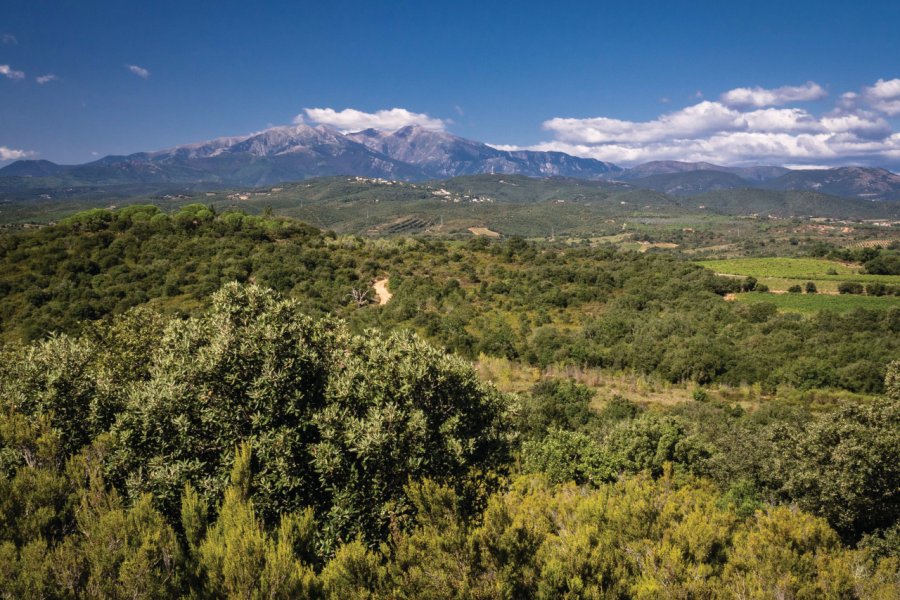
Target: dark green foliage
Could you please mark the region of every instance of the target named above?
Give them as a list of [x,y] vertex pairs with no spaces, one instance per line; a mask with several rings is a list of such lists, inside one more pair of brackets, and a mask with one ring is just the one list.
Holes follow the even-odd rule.
[[846,406],[797,428],[786,427],[773,432],[776,448],[772,474],[775,484],[783,495],[798,502],[804,509],[825,516],[835,529],[848,539],[856,540],[864,533],[886,528],[896,523],[900,515],[900,401],[889,399],[866,405]]
[[843,281],[839,283],[838,288],[839,293],[844,294],[862,294],[864,290],[863,284],[858,282],[848,281]]
[[636,404],[619,395],[615,395],[609,400],[605,404],[599,413],[599,419],[603,422],[607,424],[634,418],[641,412],[641,408]]
[[900,252],[892,251],[890,252],[880,252],[873,258],[864,262],[866,272],[870,274],[891,275],[900,275]]
[[589,405],[594,394],[590,389],[571,380],[549,379],[536,384],[521,409],[519,429],[526,438],[533,439],[541,438],[553,429],[581,430],[586,428],[598,418]]
[[891,287],[881,283],[872,283],[866,284],[865,289],[866,295],[873,296],[883,296],[887,294],[890,288]]
[[[177,514],[186,482],[208,503],[222,496],[228,484],[236,444],[251,440],[260,467],[250,492],[266,523],[274,523],[279,515],[312,506],[320,517],[320,542],[326,546],[356,534],[371,542],[385,535],[388,526],[409,512],[401,492],[409,479],[427,476],[466,489],[472,471],[505,468],[511,435],[507,398],[481,383],[468,363],[432,348],[411,333],[350,335],[342,323],[326,319],[317,321],[303,315],[298,304],[257,287],[231,284],[215,295],[210,310],[198,318],[170,320],[162,325],[138,312],[82,338],[58,337],[8,354],[0,372],[0,398],[13,419],[31,418],[51,426],[59,458],[73,456],[95,440],[103,439],[103,461],[109,482],[133,501],[148,493],[165,514]],[[20,451],[9,445],[0,455],[14,469],[22,463]]]

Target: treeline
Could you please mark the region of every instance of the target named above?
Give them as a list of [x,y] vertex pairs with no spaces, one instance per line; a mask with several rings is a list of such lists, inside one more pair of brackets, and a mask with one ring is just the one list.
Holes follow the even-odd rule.
[[[779,313],[773,304],[738,305],[722,301],[722,295],[739,290],[740,283],[665,254],[620,252],[611,247],[591,248],[529,243],[517,237],[495,243],[479,237],[463,242],[422,238],[367,240],[324,233],[296,221],[230,212],[218,215],[203,205],[189,205],[170,215],[148,206],[85,212],[48,228],[0,236],[0,326],[4,340],[39,339],[54,331],[78,332],[86,321],[122,313],[131,307],[145,304],[167,312],[188,316],[208,305],[210,293],[231,281],[257,283],[295,299],[310,315],[334,314],[348,320],[351,330],[359,333],[367,327],[414,329],[431,341],[470,359],[482,354],[513,359],[538,366],[561,364],[634,371],[659,376],[667,380],[730,384],[759,383],[769,393],[781,386],[841,388],[862,393],[881,393],[886,364],[900,353],[900,310],[873,311],[859,310],[841,315],[825,312],[811,318]],[[378,276],[390,276],[391,302],[383,307],[372,306],[371,281]]]
[[405,333],[352,335],[340,320],[307,317],[300,304],[253,285],[230,284],[214,295],[210,308],[186,320],[141,309],[84,327],[81,334],[6,347],[0,362],[0,594],[7,598],[538,598],[777,597],[810,598],[892,598],[899,592],[900,363],[887,370],[886,397],[816,414],[776,401],[753,413],[697,395],[695,401],[668,409],[647,410],[621,398],[607,399],[596,413],[589,390],[570,382],[545,381],[523,399],[505,395],[480,382],[470,364]]
[[900,242],[894,241],[887,248],[873,247],[849,248],[839,247],[823,243],[815,244],[810,250],[810,255],[812,256],[862,264],[866,273],[880,275],[900,275]]

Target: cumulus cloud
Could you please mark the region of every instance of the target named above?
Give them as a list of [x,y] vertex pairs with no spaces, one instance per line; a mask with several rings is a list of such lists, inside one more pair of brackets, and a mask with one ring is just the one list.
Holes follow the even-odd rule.
[[880,79],[872,86],[864,88],[862,96],[871,107],[873,109],[891,116],[895,116],[900,115],[900,78],[889,80]]
[[149,70],[140,66],[127,64],[126,67],[129,71],[138,76],[144,79],[149,78],[150,74]]
[[25,78],[25,73],[21,71],[13,70],[9,65],[5,64],[0,64],[0,74],[10,79],[17,80]]
[[[826,112],[817,114],[803,108],[775,106],[819,99],[825,95],[824,89],[815,83],[771,89],[741,88],[727,92],[717,101],[699,100],[686,107],[666,113],[648,121],[630,121],[605,116],[584,118],[553,118],[543,122],[543,128],[551,134],[552,139],[526,149],[560,152],[628,165],[654,160],[702,161],[736,165],[761,163],[827,165],[854,163],[879,165],[900,164],[900,133],[894,133],[887,118],[900,113],[900,79],[880,81],[859,91],[841,94],[834,107]],[[516,150],[524,147],[495,145],[499,149]]]
[[16,37],[11,34],[7,33],[0,35],[0,42],[5,45],[17,45],[18,41]]
[[329,108],[306,108],[303,113],[294,118],[294,123],[301,123],[307,120],[314,123],[329,125],[343,131],[357,131],[372,128],[380,130],[393,131],[409,125],[418,125],[427,129],[443,131],[448,123],[441,119],[431,117],[426,114],[412,112],[402,108],[396,108],[368,113],[353,109],[346,109],[339,111]]
[[38,84],[43,85],[50,82],[58,80],[58,77],[54,74],[45,74],[47,75],[38,76],[35,80]]
[[746,88],[738,88],[728,91],[721,95],[720,99],[723,104],[730,106],[751,106],[755,107],[778,106],[791,103],[819,100],[827,96],[827,92],[817,83],[810,81],[802,85],[796,86],[783,86],[778,88],[770,89],[760,87]]
[[34,152],[9,148],[4,146],[0,146],[0,161],[20,160],[34,155]]

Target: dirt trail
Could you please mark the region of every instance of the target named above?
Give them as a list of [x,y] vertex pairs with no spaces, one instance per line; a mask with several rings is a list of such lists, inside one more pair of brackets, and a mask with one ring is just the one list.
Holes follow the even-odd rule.
[[378,305],[385,305],[392,297],[392,293],[388,290],[387,286],[389,282],[389,278],[382,278],[374,281],[373,285],[378,301]]

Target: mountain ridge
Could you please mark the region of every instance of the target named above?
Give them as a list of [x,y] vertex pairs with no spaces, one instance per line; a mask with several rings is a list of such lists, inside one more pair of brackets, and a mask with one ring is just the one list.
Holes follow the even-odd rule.
[[817,191],[833,195],[881,201],[900,201],[900,175],[878,168],[848,166],[822,170],[796,169],[770,165],[730,167],[705,162],[653,161],[626,169],[612,163],[552,151],[504,150],[477,141],[415,125],[389,131],[369,129],[346,133],[325,125],[299,124],[271,128],[242,136],[227,136],[150,152],[106,156],[95,161],[78,165],[61,165],[45,160],[18,160],[0,169],[0,195],[32,190],[44,193],[63,187],[105,186],[262,186],[323,176],[346,175],[409,181],[422,181],[482,174],[503,174],[533,177],[561,177],[616,182],[682,196],[690,196],[715,191],[749,188]]

